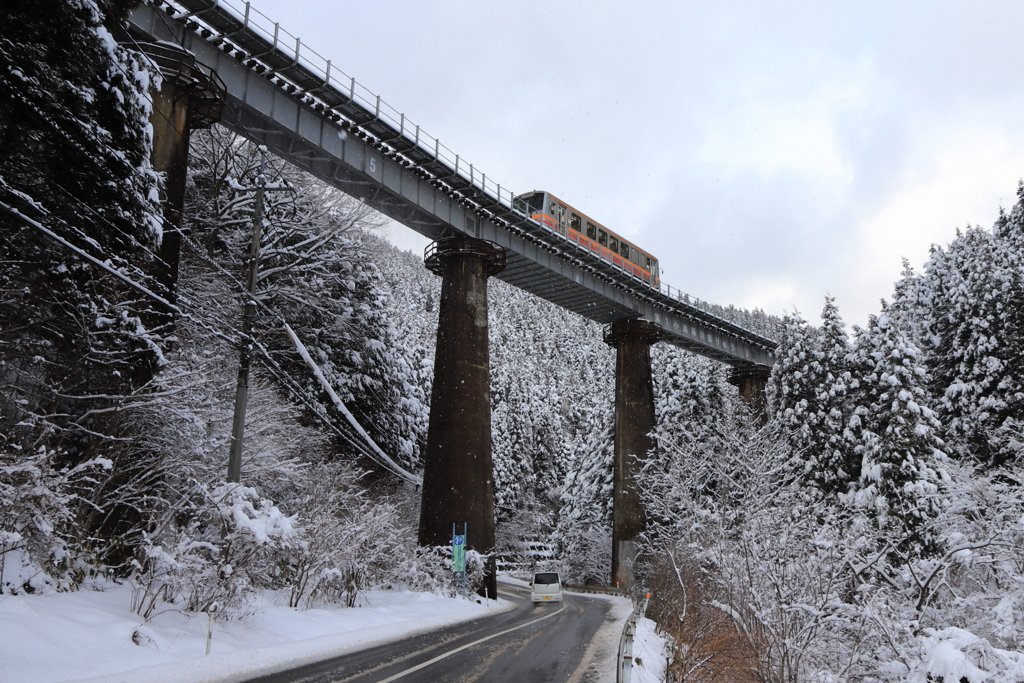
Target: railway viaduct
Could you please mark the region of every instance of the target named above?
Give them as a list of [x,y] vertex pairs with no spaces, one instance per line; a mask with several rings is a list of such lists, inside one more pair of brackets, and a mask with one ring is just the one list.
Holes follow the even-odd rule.
[[[649,346],[661,340],[732,366],[731,379],[754,410],[764,410],[764,390],[776,343],[713,314],[704,304],[666,285],[653,287],[617,264],[533,221],[509,191],[464,160],[256,10],[242,0],[148,0],[133,13],[124,43],[150,53],[165,74],[162,90],[154,95],[154,166],[165,173],[165,239],[161,255],[169,267],[160,277],[173,295],[180,242],[180,221],[190,128],[218,122],[434,241],[425,254],[425,266],[443,278],[418,538],[423,545],[449,544],[453,522],[469,524],[468,546],[485,553],[494,546],[494,530],[486,282],[494,276],[606,326],[605,341],[616,348],[615,413],[615,467],[612,581],[631,589],[635,542],[646,521],[633,476],[637,460],[649,450],[654,408]],[[484,588],[489,597],[496,597],[493,561]]]

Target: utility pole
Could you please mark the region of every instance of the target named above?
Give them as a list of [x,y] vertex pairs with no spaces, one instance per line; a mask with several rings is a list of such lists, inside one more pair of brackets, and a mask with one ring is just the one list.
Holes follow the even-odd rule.
[[[259,149],[261,157],[259,174],[256,179],[256,197],[250,251],[247,266],[247,293],[242,322],[242,339],[240,349],[240,357],[228,468],[228,482],[238,483],[240,479],[251,356],[254,342],[253,333],[254,321],[256,317],[256,301],[257,277],[263,226],[264,198],[266,187],[266,147],[261,145]],[[288,188],[269,188],[275,190]]]

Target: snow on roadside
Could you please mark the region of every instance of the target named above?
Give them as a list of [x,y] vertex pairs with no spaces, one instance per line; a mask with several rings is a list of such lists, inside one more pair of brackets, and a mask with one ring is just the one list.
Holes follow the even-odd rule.
[[648,618],[641,618],[637,623],[637,630],[633,647],[634,665],[631,678],[631,683],[660,683],[665,680],[665,673],[669,651],[669,644],[666,638],[656,632],[656,623]]
[[581,660],[581,667],[569,678],[569,683],[615,683],[620,640],[627,618],[634,612],[631,600],[620,596],[587,593],[585,598],[603,600],[611,603],[605,622],[595,634]]
[[[569,683],[616,683],[620,641],[627,619],[633,614],[634,606],[629,599],[613,595],[585,594],[587,598],[601,599],[612,603],[605,622],[595,635],[582,659],[581,668],[569,679]],[[669,644],[665,638],[656,632],[656,623],[649,619],[641,618],[637,623],[637,631],[634,637],[633,650],[635,665],[632,670],[631,683],[660,683],[664,680]]]
[[280,671],[440,627],[512,609],[514,604],[501,600],[484,605],[422,593],[383,591],[368,591],[362,608],[297,610],[278,606],[265,599],[246,619],[214,624],[211,656],[205,656],[207,616],[170,609],[145,622],[129,610],[130,588],[120,585],[106,591],[85,591],[39,595],[0,596],[0,631],[5,637],[0,659],[0,681],[7,683],[34,683],[87,680],[97,683],[192,683],[240,681],[258,674]]

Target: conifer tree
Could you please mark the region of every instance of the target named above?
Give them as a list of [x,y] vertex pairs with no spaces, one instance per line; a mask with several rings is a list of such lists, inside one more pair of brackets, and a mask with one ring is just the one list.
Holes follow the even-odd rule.
[[[64,239],[133,278],[144,279],[145,267],[160,236],[160,212],[155,202],[157,179],[150,166],[149,86],[158,75],[144,58],[117,45],[111,36],[133,3],[110,0],[42,0],[0,4],[0,201],[39,222]],[[55,448],[73,462],[88,458],[117,426],[94,418],[90,427],[79,423],[81,417],[115,397],[132,392],[149,377],[159,357],[159,341],[139,320],[151,301],[137,301],[137,294],[5,211],[0,218],[0,358],[3,412],[0,444],[36,448],[42,445]]]
[[772,369],[768,390],[770,410],[776,420],[800,442],[808,438],[810,431],[807,411],[815,396],[820,373],[820,343],[817,330],[809,326],[797,313],[784,317],[784,331],[776,351],[776,362]]
[[657,380],[655,384],[655,405],[658,440],[671,436],[672,431],[677,428],[698,429],[713,425],[725,409],[725,389],[719,364],[669,345],[660,344],[652,348],[652,371]]
[[[133,510],[104,505],[104,497],[114,497],[132,465],[125,455],[132,425],[119,406],[141,389],[162,361],[162,337],[142,323],[152,301],[51,238],[11,211],[0,211],[0,458],[4,463],[0,486],[10,492],[23,472],[39,472],[35,529],[25,533],[26,562],[60,580],[81,581],[89,570],[111,559],[110,549],[123,544],[122,527],[136,517]],[[128,278],[143,282],[161,233],[160,211],[156,201],[158,179],[150,164],[150,85],[160,77],[145,57],[119,46],[113,37],[134,3],[117,0],[43,0],[0,4],[0,201]],[[4,508],[24,503],[6,498]],[[17,532],[18,523],[0,530]],[[0,543],[0,557],[11,548]],[[47,482],[47,473],[61,474]]]
[[849,408],[847,398],[850,375],[846,360],[850,349],[845,327],[833,297],[828,295],[821,315],[822,321],[817,352],[817,363],[812,363],[808,369],[808,383],[811,387],[811,395],[806,412],[806,450],[813,480],[825,491],[844,492],[851,481],[856,481],[860,472],[860,462],[853,454],[844,434],[849,417]]
[[1010,214],[1001,216],[994,232],[973,228],[962,233],[945,249],[935,247],[927,267],[926,284],[931,294],[929,329],[933,347],[929,363],[941,418],[946,425],[953,450],[958,455],[976,458],[990,466],[998,466],[1019,458],[1024,447],[1020,419],[1024,406],[1024,253],[1020,249],[1021,207],[1019,203]]
[[866,510],[878,526],[895,534],[897,550],[909,556],[935,551],[937,542],[927,528],[929,519],[939,510],[938,495],[945,477],[943,444],[938,435],[941,425],[934,411],[927,406],[928,398],[925,388],[927,377],[919,351],[884,311],[880,316],[871,316],[867,329],[857,329],[856,342],[850,356],[852,399],[855,408],[847,435],[861,459],[860,478],[843,498],[855,507]]
[[927,355],[931,353],[935,340],[930,330],[932,315],[933,299],[929,281],[921,275],[915,273],[908,260],[904,257],[901,278],[895,284],[893,300],[888,309],[891,319],[903,329],[913,343]]
[[579,422],[582,428],[567,442],[568,474],[561,491],[561,506],[556,530],[552,537],[557,555],[564,560],[570,581],[606,583],[611,571],[611,524],[614,475],[613,471],[614,451],[613,414],[611,402],[582,406]]
[[[43,0],[25,3],[3,3],[0,19],[4,27],[0,42],[0,188],[6,202],[13,203],[80,245],[86,236],[117,262],[137,258],[160,239],[160,218],[151,200],[158,181],[149,164],[150,140],[147,125],[151,107],[149,90],[152,80],[159,77],[145,57],[117,45],[111,34],[136,2],[121,0]],[[3,218],[6,230],[22,227]]]

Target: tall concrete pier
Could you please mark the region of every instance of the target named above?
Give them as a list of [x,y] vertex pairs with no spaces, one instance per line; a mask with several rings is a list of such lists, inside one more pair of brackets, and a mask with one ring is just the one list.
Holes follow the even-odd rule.
[[193,54],[171,43],[142,43],[142,51],[161,68],[162,85],[153,95],[153,108],[150,118],[153,129],[152,163],[155,170],[163,174],[162,198],[164,210],[163,237],[158,254],[162,262],[157,265],[156,277],[165,290],[164,295],[169,301],[174,302],[180,259],[182,221],[187,177],[189,143],[192,130],[211,126],[220,119],[226,98],[225,86],[214,72],[198,64]]
[[[450,545],[453,522],[461,534],[464,523],[468,528],[467,547],[483,553],[493,550],[495,537],[490,405],[487,290],[487,278],[501,271],[505,263],[504,250],[492,242],[461,236],[438,241],[427,249],[425,266],[443,278],[439,312],[438,331],[424,468],[419,540],[423,546]],[[484,593],[491,598],[497,598],[494,559],[486,570]]]
[[729,377],[729,382],[738,387],[740,396],[751,412],[758,424],[764,425],[768,418],[766,389],[771,370],[768,366],[760,365],[745,366],[735,367]]
[[655,412],[650,353],[650,346],[662,338],[662,330],[658,325],[644,320],[629,319],[614,322],[607,330],[604,337],[605,342],[616,348],[614,474],[613,511],[612,584],[627,590],[633,589],[635,578],[633,565],[637,554],[637,538],[646,526],[646,514],[638,492],[636,475],[653,444],[649,435],[655,424]]

